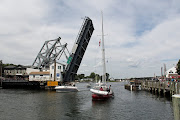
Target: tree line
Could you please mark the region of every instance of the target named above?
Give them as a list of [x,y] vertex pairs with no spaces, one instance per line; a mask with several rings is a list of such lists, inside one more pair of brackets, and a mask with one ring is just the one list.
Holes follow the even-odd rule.
[[[91,72],[89,76],[85,76],[85,74],[77,74],[75,77],[76,80],[79,80],[88,78],[92,78],[94,80],[102,80],[102,76],[93,72]],[[106,73],[106,80],[108,81],[110,76],[109,73]]]
[[180,75],[180,58],[177,64],[176,68],[178,75]]

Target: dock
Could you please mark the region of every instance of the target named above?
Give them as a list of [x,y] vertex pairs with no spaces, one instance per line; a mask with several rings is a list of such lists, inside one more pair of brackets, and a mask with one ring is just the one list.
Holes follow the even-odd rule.
[[11,79],[6,79],[4,80],[3,80],[1,84],[3,88],[34,88],[39,89],[40,87],[40,83],[36,81],[21,80]]
[[141,85],[142,90],[147,90],[158,94],[169,95],[171,96],[175,94],[179,94],[180,92],[180,84],[179,82],[171,81],[143,81],[142,80]]
[[137,85],[135,81],[135,84],[128,84],[124,85],[125,87],[125,89],[134,90],[144,90],[149,91],[156,94],[161,94],[165,96],[167,96],[165,95],[171,96],[175,94],[179,94],[180,92],[180,82],[176,81],[162,81],[146,80],[138,80],[138,84]]

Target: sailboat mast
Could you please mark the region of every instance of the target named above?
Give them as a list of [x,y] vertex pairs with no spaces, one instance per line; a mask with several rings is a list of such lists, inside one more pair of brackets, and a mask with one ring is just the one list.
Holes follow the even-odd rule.
[[102,80],[105,84],[106,82],[106,69],[105,58],[105,54],[104,41],[104,37],[103,24],[103,12],[101,12],[102,16],[102,57],[103,69],[103,73]]

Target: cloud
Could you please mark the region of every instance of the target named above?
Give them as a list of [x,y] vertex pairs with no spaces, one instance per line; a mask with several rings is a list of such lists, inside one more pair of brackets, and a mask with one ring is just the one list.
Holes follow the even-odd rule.
[[83,67],[87,67],[89,65],[84,64],[80,65]]
[[[110,58],[107,64],[107,72],[110,72],[111,77],[118,78],[153,76],[155,73],[160,75],[160,68],[165,63],[169,67],[177,63],[179,54],[179,48],[180,40],[179,42],[180,35],[178,32],[180,28],[180,12],[179,0],[166,1],[160,0],[140,0],[136,1],[132,0],[117,0],[111,1],[107,0],[99,1],[95,0],[87,1],[81,0],[77,2],[72,0],[64,1],[54,0],[56,1],[44,0],[33,0],[29,1],[17,0],[13,1],[7,0],[0,0],[0,37],[1,41],[0,48],[1,48],[0,55],[4,63],[25,64],[29,64],[31,65],[45,41],[61,37],[61,43],[68,43],[68,48],[70,52],[83,21],[82,17],[87,16],[91,18],[93,22],[95,30],[94,31],[88,46],[81,64],[79,71],[84,71],[84,73],[88,75],[95,70],[93,66],[100,66],[101,60],[101,49],[98,45],[99,39],[101,39],[101,27],[101,10],[103,11],[104,17],[104,31],[107,36],[105,36],[105,48],[106,58]],[[101,73],[101,68],[96,68],[97,72]],[[84,68],[86,64],[88,67]]]
[[92,67],[96,68],[102,66],[102,61],[99,62],[95,65]]

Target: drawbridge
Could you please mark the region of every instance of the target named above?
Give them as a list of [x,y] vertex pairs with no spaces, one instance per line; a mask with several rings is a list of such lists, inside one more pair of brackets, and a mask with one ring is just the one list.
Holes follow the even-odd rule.
[[94,30],[93,24],[91,19],[89,17],[85,17],[84,21],[77,38],[74,45],[71,53],[69,57],[67,62],[68,64],[65,70],[63,80],[65,82],[70,82],[75,80],[75,76],[78,70],[82,60],[87,47],[91,37]]
[[75,80],[75,76],[78,70],[82,60],[87,47],[91,37],[94,30],[93,24],[91,19],[89,17],[85,17],[83,24],[80,29],[79,33],[72,49],[72,51],[70,54],[67,48],[67,43],[65,44],[61,44],[60,40],[62,39],[60,37],[54,40],[50,40],[46,41],[40,50],[32,65],[33,68],[44,69],[48,68],[50,65],[51,64],[57,60],[55,59],[60,59],[61,55],[64,54],[67,60],[67,65],[63,74],[63,82],[70,82]]

